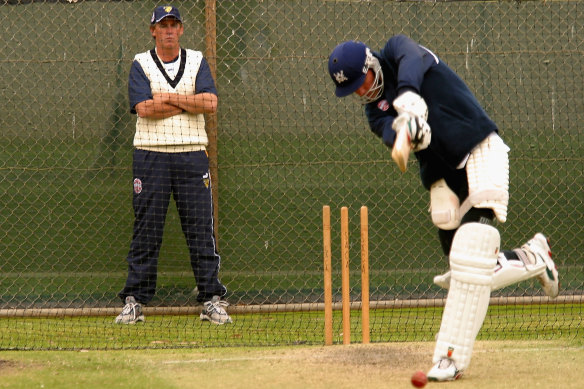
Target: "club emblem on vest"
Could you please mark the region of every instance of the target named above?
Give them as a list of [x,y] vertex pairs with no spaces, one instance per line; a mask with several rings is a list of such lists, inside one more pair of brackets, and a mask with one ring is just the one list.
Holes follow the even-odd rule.
[[209,188],[210,182],[209,173],[205,173],[203,176],[203,182],[206,188]]

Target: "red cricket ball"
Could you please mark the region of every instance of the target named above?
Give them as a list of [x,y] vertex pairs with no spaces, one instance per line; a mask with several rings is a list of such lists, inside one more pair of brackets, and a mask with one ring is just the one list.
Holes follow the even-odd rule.
[[428,381],[427,377],[425,373],[421,371],[416,371],[412,376],[411,378],[411,382],[413,386],[418,388],[422,388],[426,385]]

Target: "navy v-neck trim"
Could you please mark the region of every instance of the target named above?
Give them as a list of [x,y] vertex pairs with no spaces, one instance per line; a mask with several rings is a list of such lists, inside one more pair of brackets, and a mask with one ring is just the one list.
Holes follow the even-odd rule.
[[181,56],[179,69],[174,79],[171,79],[167,73],[164,67],[156,53],[155,49],[151,49],[150,53],[159,70],[164,76],[168,83],[174,88],[178,85],[184,73],[186,62],[186,50],[181,47]]

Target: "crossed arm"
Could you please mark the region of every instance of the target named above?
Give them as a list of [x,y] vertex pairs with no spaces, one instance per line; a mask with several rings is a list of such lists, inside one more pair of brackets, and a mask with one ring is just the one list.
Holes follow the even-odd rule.
[[134,107],[139,117],[155,119],[162,119],[176,115],[186,111],[193,114],[208,113],[215,113],[217,109],[217,96],[212,93],[200,93],[192,95],[182,95],[174,93],[163,93],[159,94],[155,94],[152,99],[146,100],[139,103]]

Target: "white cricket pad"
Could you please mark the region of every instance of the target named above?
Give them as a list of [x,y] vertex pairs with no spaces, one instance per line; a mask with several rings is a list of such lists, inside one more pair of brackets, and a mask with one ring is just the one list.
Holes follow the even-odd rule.
[[496,133],[492,133],[471,152],[466,165],[466,170],[469,188],[469,196],[461,206],[461,214],[464,215],[471,207],[480,208],[492,208],[497,219],[501,222],[506,222],[509,193],[509,166],[508,153],[510,149]]
[[450,286],[434,353],[433,362],[438,363],[441,359],[448,358],[453,360],[458,370],[463,371],[469,366],[476,337],[482,325],[487,312],[490,296],[492,279],[497,262],[497,257],[500,247],[500,235],[496,228],[489,225],[478,223],[468,223],[461,226],[456,233],[453,240],[450,255],[451,278]]

